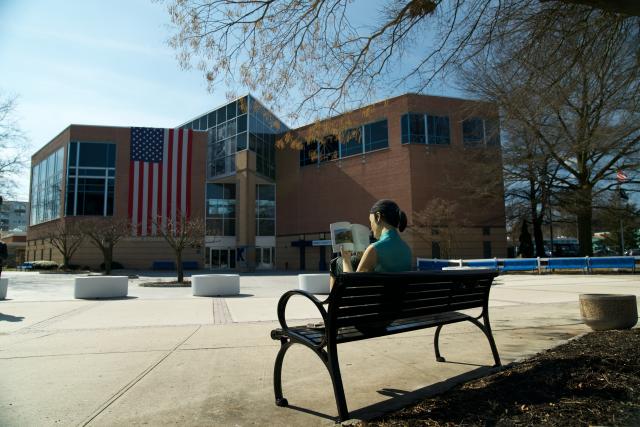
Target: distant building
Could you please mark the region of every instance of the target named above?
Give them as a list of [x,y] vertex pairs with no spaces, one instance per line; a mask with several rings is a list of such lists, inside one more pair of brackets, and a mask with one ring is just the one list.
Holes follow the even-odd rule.
[[2,232],[0,235],[1,240],[7,245],[8,255],[6,262],[7,266],[14,267],[19,265],[25,261],[26,249],[26,232],[22,231],[16,231],[14,232],[6,233]]
[[[481,181],[477,171],[466,170],[460,156],[486,149],[491,162],[501,166],[498,111],[495,105],[469,100],[406,94],[323,121],[328,134],[317,136],[309,125],[292,131],[250,94],[191,119],[174,129],[159,129],[71,125],[32,156],[30,227],[28,231],[27,260],[62,260],[46,239],[47,233],[54,221],[81,221],[89,217],[112,217],[131,220],[135,231],[115,248],[114,260],[133,268],[150,268],[155,261],[172,260],[172,253],[156,231],[164,224],[156,219],[183,216],[206,220],[207,228],[199,248],[188,248],[183,259],[214,270],[327,270],[332,248],[326,246],[331,222],[344,220],[368,225],[368,210],[378,198],[396,199],[412,224],[414,214],[435,197],[454,199],[469,216],[459,243],[459,256],[471,258],[506,256],[505,212],[501,186],[490,200],[480,204],[448,186],[442,178],[447,172],[471,188]],[[416,256],[441,257],[438,230],[433,229],[426,240],[409,232],[402,234]],[[72,264],[96,266],[103,262],[100,253],[86,242],[73,258]],[[287,132],[302,143],[298,149],[276,149],[276,141]]]
[[27,228],[28,222],[27,212],[28,208],[28,202],[12,201],[4,200],[0,206],[0,232],[17,231],[25,232]]

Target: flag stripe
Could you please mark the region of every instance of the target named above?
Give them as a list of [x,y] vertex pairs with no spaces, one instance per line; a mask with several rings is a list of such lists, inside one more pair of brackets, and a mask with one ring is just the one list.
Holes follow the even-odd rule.
[[129,169],[129,185],[128,206],[128,218],[132,218],[133,210],[133,196],[134,198],[133,190],[134,178],[133,180],[134,166],[134,162],[130,162]]
[[186,165],[187,161],[188,139],[188,131],[183,130],[183,142],[181,158],[180,166],[181,176],[181,205],[181,213],[180,218],[184,217],[186,214],[186,208],[187,182],[186,177],[187,173],[187,169]]
[[132,215],[131,219],[132,223],[132,230],[135,236],[137,233],[137,225],[138,211],[139,189],[139,162],[131,162],[134,163],[134,171],[133,178],[134,182],[133,184],[134,188],[133,203]]
[[192,159],[193,132],[190,128],[188,131],[187,129],[188,137],[187,164],[187,173],[186,196],[187,200],[186,207],[186,217],[190,219],[191,209],[191,181]]
[[171,195],[171,212],[170,217],[175,225],[176,219],[176,213],[177,189],[178,191],[177,182],[177,157],[179,145],[179,140],[180,130],[174,133],[174,140],[172,149],[171,160],[171,165],[172,177],[171,186],[172,190]]

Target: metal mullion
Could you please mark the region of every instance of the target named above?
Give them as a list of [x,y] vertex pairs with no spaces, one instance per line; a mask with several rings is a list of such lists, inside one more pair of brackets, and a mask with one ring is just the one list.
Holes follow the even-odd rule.
[[75,178],[74,199],[74,203],[73,216],[77,216],[77,199],[78,191],[79,167],[78,169],[79,164],[80,142],[76,142],[76,155],[75,174]]
[[104,183],[103,208],[103,216],[107,216],[107,204],[108,184],[108,171],[109,170],[105,169]]
[[426,113],[424,114],[423,115],[424,124],[425,134],[425,145],[429,145],[429,135],[428,130],[429,132],[428,123],[428,114]]
[[483,127],[483,143],[486,147],[487,144],[486,129],[486,121],[483,117],[482,121]]

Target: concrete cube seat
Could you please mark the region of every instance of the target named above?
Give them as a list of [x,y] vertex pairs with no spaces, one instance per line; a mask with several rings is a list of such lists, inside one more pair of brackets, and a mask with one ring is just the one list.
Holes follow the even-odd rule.
[[8,278],[0,278],[0,300],[6,299],[7,292],[8,286]]
[[126,297],[128,294],[128,276],[90,276],[88,277],[81,277],[75,278],[74,289],[74,298],[79,299],[108,298]]
[[240,291],[240,276],[237,274],[208,274],[206,275],[192,275],[192,294],[195,296],[216,296],[239,295]]
[[330,277],[328,273],[320,274],[298,274],[299,289],[315,294],[326,294],[330,293]]

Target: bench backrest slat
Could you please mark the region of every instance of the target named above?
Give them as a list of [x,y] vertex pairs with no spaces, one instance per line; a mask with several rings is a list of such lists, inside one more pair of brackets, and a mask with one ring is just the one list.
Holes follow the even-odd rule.
[[330,296],[329,313],[329,323],[335,328],[360,327],[379,324],[413,317],[437,314],[478,307],[483,307],[487,304],[492,280],[498,273],[491,270],[465,271],[419,272],[403,273],[352,273],[339,276]]

